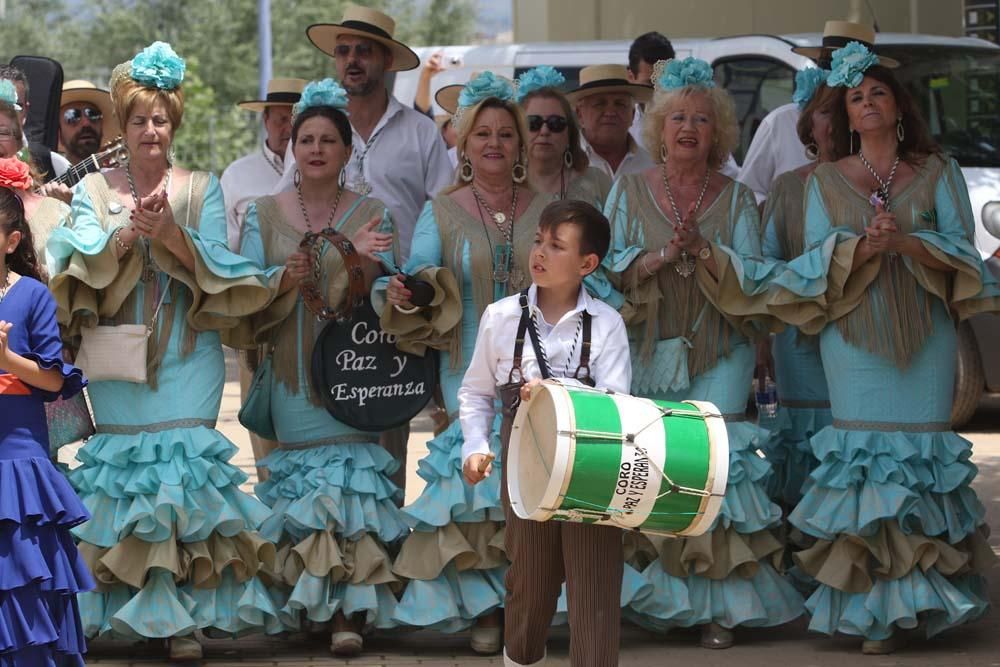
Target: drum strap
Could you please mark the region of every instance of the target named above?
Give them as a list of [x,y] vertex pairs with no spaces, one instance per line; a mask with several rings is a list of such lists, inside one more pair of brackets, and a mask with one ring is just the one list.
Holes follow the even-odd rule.
[[[527,290],[523,290],[520,294],[519,302],[522,310],[516,337],[512,367],[508,382],[514,382],[514,370],[520,376],[519,380],[523,379],[521,368],[525,338],[526,332],[530,337],[535,354],[543,379],[548,379],[552,377],[547,357],[540,340],[535,319],[532,317],[527,295]],[[590,313],[584,309],[581,315],[582,338],[579,364],[573,376],[576,379],[592,387],[595,383],[591,377],[589,364],[591,349],[592,318]]]

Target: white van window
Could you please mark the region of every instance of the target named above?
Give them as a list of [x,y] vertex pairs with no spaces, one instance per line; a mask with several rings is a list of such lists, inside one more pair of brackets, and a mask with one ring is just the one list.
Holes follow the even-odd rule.
[[746,55],[717,59],[713,65],[716,83],[724,88],[732,95],[740,128],[740,143],[733,152],[737,162],[741,163],[759,124],[770,111],[790,101],[794,87],[794,69],[785,63],[766,57]]
[[882,53],[901,62],[896,74],[915,98],[927,121],[932,135],[946,153],[950,154],[964,167],[1000,167],[1000,74],[1000,50],[966,47],[923,45],[919,47],[887,45],[878,49]]

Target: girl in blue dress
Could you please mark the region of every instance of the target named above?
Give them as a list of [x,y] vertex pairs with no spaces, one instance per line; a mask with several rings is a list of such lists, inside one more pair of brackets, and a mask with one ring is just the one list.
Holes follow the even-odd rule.
[[5,187],[0,188],[0,396],[0,667],[58,667],[84,664],[82,655],[86,650],[76,595],[95,586],[72,540],[70,529],[91,517],[65,478],[54,467],[48,458],[48,432],[43,402],[74,396],[87,384],[81,371],[63,361],[55,303],[44,284],[39,281],[40,272],[22,202],[13,191]]

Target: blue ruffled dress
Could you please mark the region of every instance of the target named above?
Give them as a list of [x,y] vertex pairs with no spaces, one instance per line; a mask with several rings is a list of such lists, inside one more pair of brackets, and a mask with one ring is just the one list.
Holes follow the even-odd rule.
[[956,329],[949,310],[960,318],[1000,307],[1000,292],[973,245],[973,217],[964,180],[956,161],[931,155],[910,184],[893,197],[891,206],[901,230],[919,240],[932,256],[956,270],[952,273],[934,270],[907,257],[878,256],[854,268],[854,251],[874,210],[833,164],[819,166],[806,186],[806,252],[773,282],[770,310],[811,333],[819,331],[823,366],[838,370],[828,376],[834,423],[811,438],[812,453],[820,463],[808,479],[803,498],[789,518],[794,526],[817,539],[815,546],[796,555],[796,562],[820,584],[807,602],[813,631],[858,635],[871,640],[888,639],[896,629],[921,628],[928,636],[983,615],[989,606],[983,572],[996,559],[984,538],[984,509],[970,485],[978,469],[969,461],[971,444],[949,429],[956,356]]
[[[803,599],[775,568],[783,548],[772,532],[781,522],[781,509],[767,497],[766,484],[772,473],[771,465],[757,452],[768,444],[770,433],[745,419],[755,355],[747,335],[759,335],[761,322],[741,315],[745,304],[737,263],[721,248],[724,244],[737,257],[760,256],[760,236],[755,201],[749,189],[732,181],[697,218],[703,235],[710,241],[720,275],[713,277],[699,261],[694,275],[684,279],[668,265],[652,278],[634,261],[646,252],[656,252],[670,240],[670,226],[642,174],[622,176],[612,187],[604,213],[612,224],[612,245],[604,266],[620,276],[626,301],[621,312],[633,336],[633,394],[667,401],[700,400],[715,403],[726,422],[730,458],[728,484],[720,513],[709,532],[700,537],[675,539],[627,533],[625,558],[638,569],[648,585],[645,592],[625,609],[627,618],[654,632],[714,623],[727,627],[780,625],[803,614]],[[678,363],[662,340],[684,336],[690,344],[686,366],[676,373]]]
[[91,382],[89,389],[98,432],[77,452],[80,463],[70,478],[95,519],[73,530],[99,589],[80,597],[85,635],[118,638],[171,638],[204,629],[235,635],[257,631],[280,632],[277,610],[258,574],[274,559],[274,546],[255,532],[270,514],[266,506],[237,488],[248,477],[228,462],[238,449],[215,429],[226,373],[219,331],[238,325],[240,317],[264,307],[269,299],[268,277],[248,261],[228,251],[223,196],[214,175],[194,171],[185,187],[171,197],[171,207],[196,264],[193,274],[158,242],[150,244],[154,269],[148,281],[143,281],[144,254],[139,242],[119,260],[115,254],[112,231],[128,222],[129,209],[123,206],[100,173],[88,176],[75,188],[71,219],[52,233],[47,247],[59,318],[70,336],[79,335],[82,325],[150,322],[161,293],[168,291],[149,342],[148,384],[104,380]]
[[[334,419],[314,394],[309,379],[313,342],[321,327],[305,307],[299,289],[276,294],[267,308],[249,319],[257,344],[272,346],[271,413],[279,447],[257,464],[269,470],[269,478],[255,487],[258,495],[273,513],[261,527],[261,535],[279,546],[272,591],[280,603],[280,620],[290,631],[303,628],[303,619],[319,623],[328,621],[338,612],[363,615],[367,625],[383,629],[394,627],[395,591],[401,583],[392,573],[392,560],[386,547],[406,536],[408,529],[395,502],[401,491],[388,478],[399,465],[379,444],[379,434],[360,431]],[[248,206],[241,253],[257,266],[280,275],[288,257],[297,251],[303,234],[289,225],[274,198],[264,196]],[[374,216],[383,216],[385,231],[392,231],[387,210],[378,199],[364,197],[357,199],[334,227],[349,238]],[[326,243],[322,251],[322,284],[327,285],[325,299],[333,308],[347,296],[347,279],[340,254]]]
[[15,323],[8,336],[9,349],[47,369],[59,369],[65,379],[61,391],[53,393],[29,386],[0,368],[0,667],[57,667],[82,666],[86,645],[80,619],[77,594],[94,588],[93,580],[71,537],[70,529],[88,520],[91,516],[62,474],[51,464],[48,454],[48,433],[44,403],[59,398],[71,398],[87,384],[80,370],[62,361],[62,345],[55,314],[55,304],[45,285],[29,277],[20,277],[0,303],[0,320]]
[[[772,346],[779,403],[778,412],[772,420],[761,416],[759,423],[774,434],[764,451],[774,471],[769,481],[769,494],[771,498],[793,508],[802,497],[802,488],[809,474],[818,463],[812,454],[808,439],[832,423],[827,381],[819,351],[819,342],[816,337],[804,335],[796,327],[789,327],[774,336]],[[766,260],[788,261],[802,254],[804,232],[803,199],[805,191],[805,177],[796,171],[790,171],[775,178],[763,214],[764,233],[763,254]]]

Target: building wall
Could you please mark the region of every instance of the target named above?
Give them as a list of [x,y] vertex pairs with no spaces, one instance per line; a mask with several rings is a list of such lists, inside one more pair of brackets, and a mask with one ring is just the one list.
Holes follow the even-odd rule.
[[866,23],[873,23],[868,6],[874,8],[880,32],[917,32],[950,36],[964,36],[963,0],[797,0],[513,0],[513,42],[576,41],[614,39],[630,39],[648,30],[656,30],[670,37],[703,37],[758,33],[821,32],[826,19],[843,19]]

